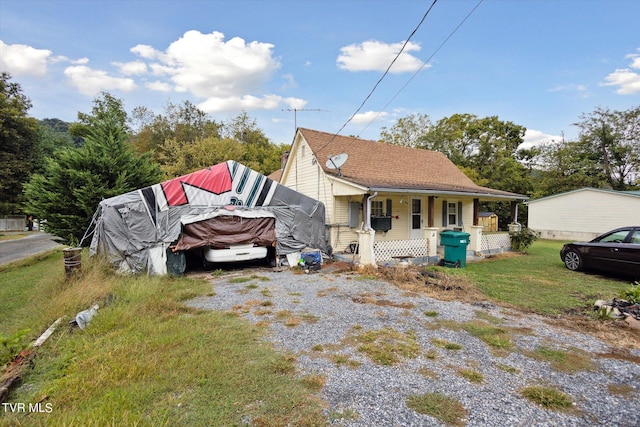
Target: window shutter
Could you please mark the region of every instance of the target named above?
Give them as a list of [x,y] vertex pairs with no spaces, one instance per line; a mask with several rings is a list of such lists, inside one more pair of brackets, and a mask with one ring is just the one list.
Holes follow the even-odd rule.
[[442,225],[443,227],[447,227],[447,201],[445,200],[443,200],[442,205]]
[[462,214],[463,206],[462,202],[458,202],[458,226],[462,226],[463,224]]
[[391,217],[392,215],[392,200],[390,199],[386,199],[386,216]]

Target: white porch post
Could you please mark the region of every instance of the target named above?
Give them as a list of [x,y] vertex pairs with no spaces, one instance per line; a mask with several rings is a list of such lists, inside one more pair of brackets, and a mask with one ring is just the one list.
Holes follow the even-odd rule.
[[423,238],[427,240],[428,253],[428,257],[433,257],[437,255],[437,240],[438,232],[439,228],[435,227],[423,227]]
[[474,253],[478,253],[482,252],[482,236],[483,226],[471,226],[470,239],[470,243],[468,249],[474,252]]
[[371,265],[376,267],[375,256],[373,248],[374,238],[375,234],[375,230],[357,230],[358,236],[359,248],[360,262],[360,266],[364,266]]

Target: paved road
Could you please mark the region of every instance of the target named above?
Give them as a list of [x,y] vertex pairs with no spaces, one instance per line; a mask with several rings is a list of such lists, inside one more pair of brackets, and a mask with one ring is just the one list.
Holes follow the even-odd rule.
[[26,237],[20,239],[0,241],[0,264],[2,264],[14,261],[43,252],[57,247],[61,247],[63,246],[52,240],[53,236],[47,233],[34,233]]

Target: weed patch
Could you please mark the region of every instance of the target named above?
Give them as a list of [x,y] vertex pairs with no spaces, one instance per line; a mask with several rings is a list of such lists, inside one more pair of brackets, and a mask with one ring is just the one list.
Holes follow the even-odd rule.
[[409,358],[416,358],[421,350],[414,332],[410,331],[403,333],[389,327],[379,330],[362,332],[354,337],[354,341],[359,344],[358,350],[368,356],[374,362],[381,365],[394,365],[400,362],[400,357]]
[[426,378],[431,379],[439,379],[439,374],[433,370],[423,367],[421,367],[418,371],[419,374]]
[[340,354],[334,354],[330,356],[330,360],[338,366],[346,366],[353,369],[360,367],[361,363],[355,360],[351,359],[348,355]]
[[506,329],[501,328],[494,326],[482,321],[471,321],[463,324],[462,328],[470,334],[484,342],[486,344],[496,349],[507,350],[514,346]]
[[573,407],[572,399],[566,394],[550,386],[530,386],[532,387],[527,387],[521,390],[521,394],[527,399],[548,409],[557,410],[566,410]]
[[457,343],[450,342],[443,339],[436,338],[432,338],[434,339],[431,339],[431,343],[438,347],[448,350],[453,350],[453,351],[462,349],[464,347],[463,346]]
[[589,356],[583,351],[576,349],[565,350],[555,349],[543,346],[539,346],[535,350],[525,353],[529,356],[535,359],[550,363],[553,368],[558,371],[571,373],[580,371],[593,370],[593,364]]
[[359,418],[359,414],[355,411],[351,409],[342,409],[342,410],[330,412],[327,417],[330,422],[334,422],[344,420],[356,420]]
[[323,388],[326,383],[326,377],[322,375],[314,374],[310,374],[302,377],[301,381],[306,387],[315,392],[319,391]]
[[474,369],[466,368],[461,368],[457,371],[460,376],[461,376],[474,383],[482,383],[484,379],[484,376],[479,372]]
[[412,395],[407,398],[406,403],[408,407],[416,412],[434,417],[449,425],[456,426],[464,426],[467,412],[463,405],[458,401],[445,395],[438,393],[426,393],[418,395]]
[[253,280],[253,277],[242,276],[240,277],[234,277],[229,279],[228,282],[228,283],[233,284],[245,283],[250,281]]
[[516,368],[509,365],[498,363],[494,366],[502,371],[514,374],[520,373],[520,371]]
[[628,397],[632,397],[637,391],[635,388],[627,384],[609,384],[607,387],[609,393],[621,396]]
[[498,325],[504,323],[503,319],[494,316],[482,311],[475,311],[475,316],[479,319],[483,320],[491,324]]

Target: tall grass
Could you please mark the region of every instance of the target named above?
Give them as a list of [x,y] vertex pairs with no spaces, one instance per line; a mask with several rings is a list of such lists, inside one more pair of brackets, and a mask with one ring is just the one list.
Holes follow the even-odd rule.
[[[79,310],[98,302],[102,306],[86,330],[70,329],[65,322],[38,352],[35,367],[23,379],[23,385],[12,393],[10,401],[23,403],[48,402],[52,410],[48,413],[4,413],[0,415],[0,424],[45,425],[178,425],[203,426],[254,424],[261,425],[322,425],[321,403],[310,394],[314,391],[295,376],[295,359],[276,350],[262,338],[263,330],[230,313],[198,310],[186,307],[184,300],[211,292],[211,285],[205,281],[182,278],[137,276],[117,276],[93,260],[83,261],[83,271],[77,278],[68,280],[49,274],[57,268],[63,268],[58,255],[21,269],[30,272],[0,271],[0,281],[13,274],[30,275],[34,284],[29,294],[43,292],[43,297],[25,301],[22,308],[15,302],[11,313],[25,317],[19,321],[2,321],[3,329],[9,331],[29,323],[38,324],[40,318],[54,318],[65,314],[67,322]],[[19,280],[11,279],[11,287],[19,287]]]

